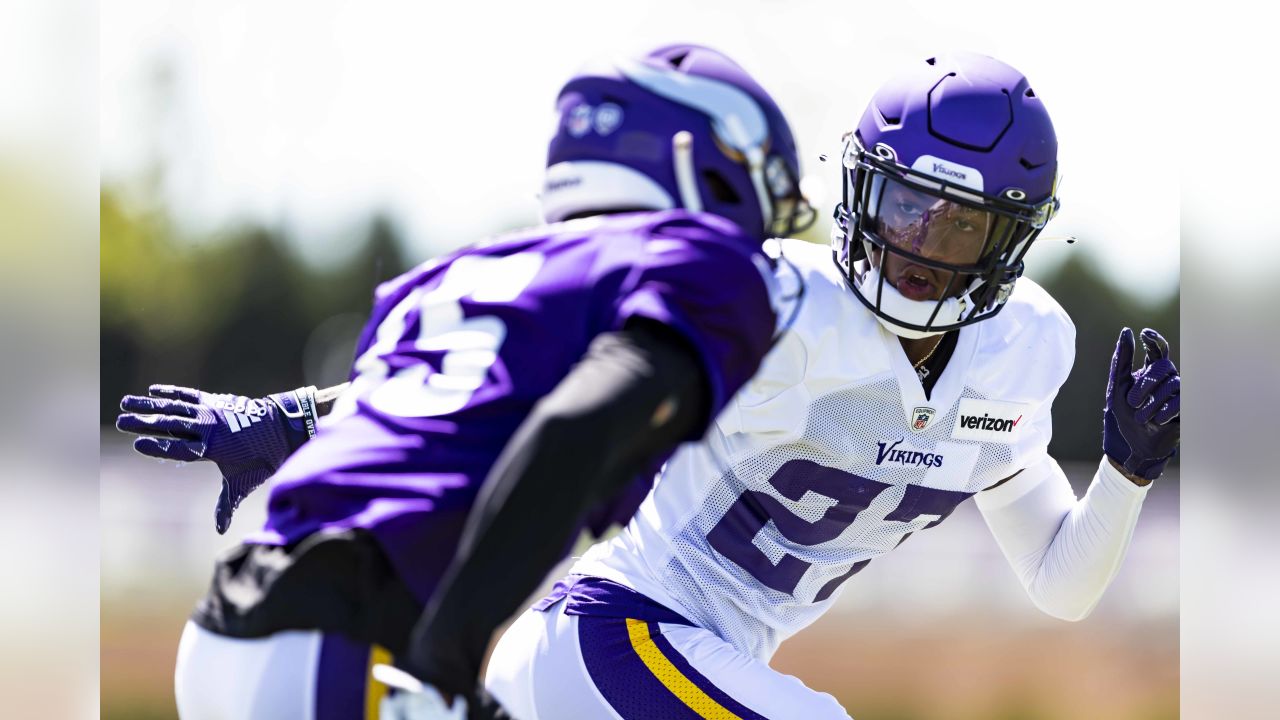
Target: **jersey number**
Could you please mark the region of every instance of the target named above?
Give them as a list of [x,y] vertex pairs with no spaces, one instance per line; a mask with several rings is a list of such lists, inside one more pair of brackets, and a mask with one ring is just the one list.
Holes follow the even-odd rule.
[[[511,302],[530,285],[543,263],[543,256],[532,253],[520,253],[504,257],[464,256],[452,261],[435,289],[416,288],[394,307],[376,329],[375,340],[354,364],[358,376],[330,415],[349,414],[355,410],[355,399],[363,396],[374,409],[388,415],[404,417],[426,417],[444,415],[464,408],[496,362],[508,330],[500,318],[488,314],[465,318],[461,301],[465,298],[475,302]],[[411,362],[392,373],[385,357],[397,352],[416,313],[420,327],[411,349],[423,352],[445,351],[438,371],[424,362]]]
[[[796,515],[779,500],[768,493],[752,490],[743,493],[707,535],[710,546],[738,565],[766,587],[791,595],[812,564],[785,553],[776,563],[755,545],[756,536],[771,521],[786,540],[807,547],[831,541],[843,533],[880,493],[893,486],[802,459],[794,459],[783,464],[768,482],[785,498],[798,502],[808,493],[816,493],[836,501],[814,523]],[[947,517],[970,494],[908,484],[903,500],[883,520],[905,524],[926,517],[932,519],[924,528],[935,526]],[[820,602],[830,597],[841,584],[871,561],[864,560],[853,564],[849,570],[825,583],[817,592],[812,602]]]

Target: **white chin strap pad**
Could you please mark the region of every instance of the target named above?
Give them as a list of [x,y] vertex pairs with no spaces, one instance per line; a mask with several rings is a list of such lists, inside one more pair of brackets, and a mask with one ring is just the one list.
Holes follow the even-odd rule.
[[[857,291],[874,306],[877,293],[881,293],[879,306],[880,312],[902,322],[918,325],[926,325],[937,306],[937,301],[930,300],[920,301],[912,300],[904,296],[886,281],[881,291],[879,271],[864,261],[864,267],[858,274]],[[958,298],[948,298],[944,300],[933,321],[935,325],[947,326],[959,322],[964,312],[974,305],[968,294],[974,289],[972,285]],[[902,326],[890,319],[877,314],[876,318],[884,327],[897,336],[909,339],[917,339],[939,335],[946,331],[921,331]]]
[[540,202],[545,222],[557,222],[581,212],[604,211],[621,208],[659,210],[675,208],[678,204],[659,184],[640,172],[619,164],[595,161],[566,161],[547,167]]

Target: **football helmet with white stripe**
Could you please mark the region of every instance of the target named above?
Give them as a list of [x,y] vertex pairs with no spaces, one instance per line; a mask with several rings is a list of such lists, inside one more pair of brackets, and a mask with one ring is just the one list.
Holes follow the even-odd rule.
[[558,124],[548,149],[547,170],[541,200],[544,218],[550,222],[604,212],[681,208],[712,213],[734,222],[746,232],[763,238],[792,235],[811,225],[815,214],[799,189],[800,168],[795,140],[787,121],[770,95],[738,64],[720,52],[699,45],[679,44],[660,47],[642,55],[590,66],[569,80],[558,95]]

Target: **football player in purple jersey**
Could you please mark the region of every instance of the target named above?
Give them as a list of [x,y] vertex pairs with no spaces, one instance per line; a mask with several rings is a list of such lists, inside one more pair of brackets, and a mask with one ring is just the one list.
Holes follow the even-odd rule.
[[[801,230],[814,216],[799,189],[800,165],[790,128],[774,101],[739,65],[716,50],[693,45],[673,45],[578,73],[560,91],[558,129],[550,144],[542,202],[546,225],[502,236],[430,261],[379,287],[347,385],[318,391],[312,387],[256,399],[161,385],[123,400],[117,428],[137,435],[135,449],[154,458],[215,461],[224,475],[214,520],[221,533],[247,493],[272,478],[266,525],[217,562],[213,580],[183,633],[175,678],[179,712],[185,718],[355,718],[380,709],[384,717],[482,717],[502,711],[475,694],[480,661],[492,631],[513,612],[584,527],[597,531],[629,518],[651,484],[652,474],[682,441],[699,438],[710,421],[755,371],[787,314],[761,241]],[[470,600],[467,617],[444,637],[426,633],[429,602],[442,582]],[[537,536],[511,534],[511,513],[537,517]],[[474,581],[501,574],[505,592],[489,595]],[[369,680],[372,667],[400,693]],[[467,520],[479,497],[487,514]],[[467,556],[449,570],[462,542]]]

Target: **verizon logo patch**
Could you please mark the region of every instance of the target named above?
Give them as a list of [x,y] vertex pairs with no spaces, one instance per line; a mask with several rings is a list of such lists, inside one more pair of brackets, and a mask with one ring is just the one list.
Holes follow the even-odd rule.
[[966,398],[961,398],[952,437],[956,439],[986,442],[1012,443],[1019,437],[1021,429],[1025,427],[1030,408],[1028,404]]

